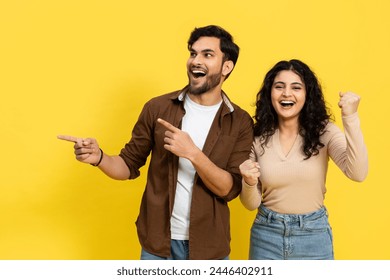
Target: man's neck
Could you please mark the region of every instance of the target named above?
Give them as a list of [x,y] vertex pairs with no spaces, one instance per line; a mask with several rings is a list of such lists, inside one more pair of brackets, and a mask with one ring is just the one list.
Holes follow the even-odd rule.
[[214,89],[211,91],[206,92],[201,94],[197,94],[195,95],[188,92],[188,94],[192,101],[204,106],[210,106],[215,105],[221,102],[222,98],[222,92],[220,88],[216,89]]

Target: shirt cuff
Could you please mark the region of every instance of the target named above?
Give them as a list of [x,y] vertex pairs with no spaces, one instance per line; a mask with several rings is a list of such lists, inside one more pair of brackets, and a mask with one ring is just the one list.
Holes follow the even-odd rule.
[[246,183],[244,179],[242,179],[242,186],[246,188],[253,188],[257,187],[257,183],[253,185],[250,185]]

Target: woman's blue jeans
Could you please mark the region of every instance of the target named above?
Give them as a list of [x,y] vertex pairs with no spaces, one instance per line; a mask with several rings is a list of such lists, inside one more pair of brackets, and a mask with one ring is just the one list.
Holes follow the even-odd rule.
[[260,205],[256,218],[251,229],[250,246],[249,259],[258,259],[263,260],[267,259],[286,260],[311,260],[315,259],[322,260],[327,260],[334,259],[332,230],[329,224],[327,212],[325,206],[317,211],[305,214],[280,214]]

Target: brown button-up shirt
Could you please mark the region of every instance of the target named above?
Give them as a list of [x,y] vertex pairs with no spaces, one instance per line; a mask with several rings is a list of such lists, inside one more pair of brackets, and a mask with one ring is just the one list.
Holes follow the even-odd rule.
[[[157,123],[157,119],[161,118],[180,128],[182,119],[185,113],[183,104],[186,88],[177,91],[154,98],[146,103],[132,132],[132,138],[121,151],[120,155],[129,167],[132,180],[140,175],[139,169],[146,163],[147,157],[151,154],[146,185],[140,208],[140,212],[136,223],[140,244],[147,251],[153,254],[164,257],[170,256],[170,220],[174,203],[178,169],[178,157],[164,148],[164,135],[166,128]],[[233,178],[233,186],[227,197],[219,197],[208,189],[197,174],[195,174],[190,215],[189,242],[189,253],[190,259],[222,259],[230,254],[230,217],[228,202],[238,196],[241,190],[241,178],[239,170],[239,165],[248,158],[253,140],[252,119],[248,113],[229,101],[228,97],[223,92],[223,101],[213,122],[202,151],[214,164],[230,173]]]

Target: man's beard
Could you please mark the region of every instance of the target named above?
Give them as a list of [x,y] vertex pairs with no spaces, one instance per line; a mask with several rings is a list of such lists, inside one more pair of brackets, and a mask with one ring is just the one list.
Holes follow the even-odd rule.
[[191,80],[189,77],[189,92],[192,94],[196,95],[200,95],[214,88],[220,84],[221,78],[221,73],[217,73],[217,74],[210,75],[203,84],[198,87],[199,86],[194,86],[191,84]]

